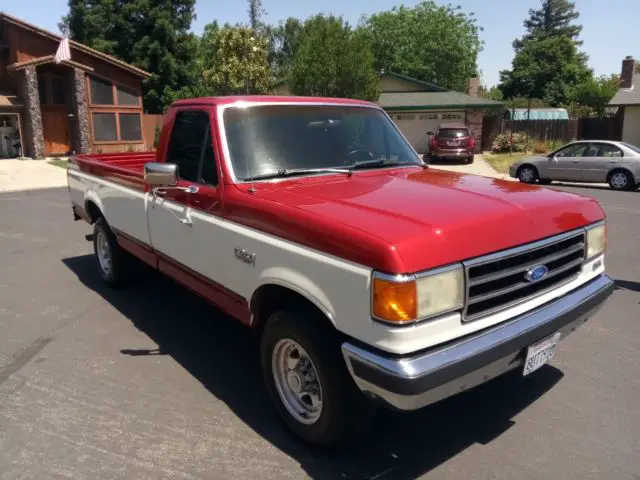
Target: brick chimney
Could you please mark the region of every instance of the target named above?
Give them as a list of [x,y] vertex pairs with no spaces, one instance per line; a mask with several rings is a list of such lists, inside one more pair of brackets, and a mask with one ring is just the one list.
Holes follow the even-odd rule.
[[477,97],[479,93],[480,83],[480,79],[476,77],[472,78],[470,78],[468,82],[467,91],[468,95],[474,96]]
[[635,59],[631,56],[627,56],[622,62],[622,66],[620,78],[620,88],[624,88],[627,89],[633,87],[633,77],[635,73],[636,67],[635,69],[636,63]]

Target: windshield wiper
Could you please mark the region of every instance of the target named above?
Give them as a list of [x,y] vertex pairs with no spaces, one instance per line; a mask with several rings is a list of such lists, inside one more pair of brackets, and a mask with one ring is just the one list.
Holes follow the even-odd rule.
[[420,166],[420,164],[412,162],[406,162],[394,160],[382,159],[376,159],[374,160],[365,160],[354,163],[350,168],[352,169],[369,168],[381,167],[398,166],[413,165]]
[[309,168],[307,169],[284,169],[273,172],[258,175],[246,178],[242,181],[249,181],[264,180],[278,178],[282,178],[299,175],[319,173],[344,173],[351,177],[352,171],[346,168]]

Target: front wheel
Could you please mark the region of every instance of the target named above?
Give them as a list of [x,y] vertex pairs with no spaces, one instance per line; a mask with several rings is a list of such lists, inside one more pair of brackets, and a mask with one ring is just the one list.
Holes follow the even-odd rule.
[[522,166],[518,172],[518,178],[522,183],[532,184],[536,182],[538,178],[538,174],[535,168],[530,166]]
[[294,435],[313,446],[328,447],[343,443],[363,433],[370,423],[373,406],[357,388],[347,372],[336,333],[316,311],[306,306],[289,308],[276,312],[269,318],[261,339],[261,359],[263,374],[270,396],[283,423]]

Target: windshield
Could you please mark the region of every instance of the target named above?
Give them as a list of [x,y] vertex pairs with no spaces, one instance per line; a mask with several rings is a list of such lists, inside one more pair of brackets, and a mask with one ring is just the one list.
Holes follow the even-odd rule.
[[241,181],[284,171],[314,169],[362,167],[365,162],[373,168],[399,164],[421,164],[420,160],[384,113],[374,108],[346,106],[311,105],[264,105],[246,108],[232,107],[224,110],[223,119],[231,162],[236,178]]

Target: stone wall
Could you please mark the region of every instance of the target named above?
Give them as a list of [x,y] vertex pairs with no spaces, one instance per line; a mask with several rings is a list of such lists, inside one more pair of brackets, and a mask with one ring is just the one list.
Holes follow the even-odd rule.
[[72,148],[75,153],[90,153],[90,137],[89,114],[85,85],[85,72],[75,67],[70,74],[70,101],[71,111],[74,115],[71,123],[71,136]]
[[23,140],[25,144],[23,149],[24,155],[30,157],[38,159],[45,157],[45,148],[41,110],[38,87],[37,73],[35,66],[29,66],[24,69],[21,85],[22,95],[24,102],[24,118],[25,130],[23,133]]

